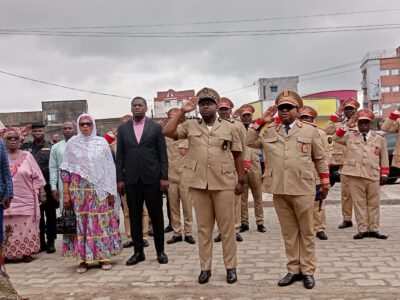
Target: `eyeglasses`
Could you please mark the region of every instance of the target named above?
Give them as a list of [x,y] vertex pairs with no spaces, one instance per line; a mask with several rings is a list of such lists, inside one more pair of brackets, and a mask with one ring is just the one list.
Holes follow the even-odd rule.
[[5,138],[7,139],[6,140],[12,141],[10,140],[18,141],[19,139],[19,137],[13,136],[9,136]]
[[90,122],[81,122],[83,123],[79,123],[80,128],[81,127],[86,127],[84,126],[88,127],[91,127],[92,125],[92,123]]
[[288,104],[281,104],[283,105],[279,105],[278,108],[279,111],[287,110],[291,110],[295,108],[296,108],[298,107]]

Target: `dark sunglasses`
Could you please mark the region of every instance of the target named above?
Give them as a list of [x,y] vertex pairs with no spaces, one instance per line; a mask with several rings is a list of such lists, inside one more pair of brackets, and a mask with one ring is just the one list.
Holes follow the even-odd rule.
[[92,123],[90,122],[83,122],[79,123],[80,128],[81,127],[86,127],[84,126],[91,127],[92,125]]
[[7,139],[5,140],[9,140],[9,141],[13,140],[17,141],[21,138],[13,136],[9,136],[5,138]]
[[291,110],[297,107],[289,104],[283,104],[278,106],[278,110],[282,111],[285,110]]

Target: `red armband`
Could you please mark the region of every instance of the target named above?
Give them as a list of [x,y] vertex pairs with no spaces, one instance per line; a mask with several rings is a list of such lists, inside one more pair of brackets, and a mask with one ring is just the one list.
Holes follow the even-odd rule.
[[337,115],[333,115],[330,117],[330,121],[334,122],[335,123],[339,121],[339,117]]
[[279,116],[278,116],[274,118],[274,122],[277,124],[280,124],[281,122],[281,118],[280,120]]
[[253,127],[256,131],[260,131],[261,129],[265,124],[264,120],[260,118],[258,118],[253,125]]
[[392,119],[390,120],[396,121],[400,116],[400,114],[393,112],[389,115],[389,119]]
[[330,177],[329,173],[321,173],[320,175],[319,173],[321,185],[324,185],[325,186],[330,184]]
[[389,167],[382,167],[380,172],[382,176],[388,176],[389,174]]
[[342,128],[340,128],[336,131],[336,135],[340,137],[342,137],[346,132],[347,131]]
[[244,167],[248,169],[249,169],[251,165],[250,161],[246,160],[244,162]]

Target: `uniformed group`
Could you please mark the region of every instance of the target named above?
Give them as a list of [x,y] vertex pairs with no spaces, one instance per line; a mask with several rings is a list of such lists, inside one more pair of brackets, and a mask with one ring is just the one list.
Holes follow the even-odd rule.
[[[203,88],[191,99],[183,102],[182,107],[168,110],[168,119],[163,122],[163,133],[166,137],[168,157],[168,173],[169,184],[168,195],[173,233],[167,244],[185,241],[191,244],[195,243],[192,233],[192,206],[194,207],[197,224],[200,265],[201,271],[197,281],[201,284],[207,283],[211,277],[213,242],[221,242],[224,262],[227,271],[226,282],[231,283],[237,282],[237,271],[236,242],[243,242],[242,232],[249,230],[248,195],[250,189],[254,200],[254,211],[257,231],[265,233],[262,192],[272,194],[285,245],[288,274],[278,281],[278,286],[286,286],[298,281],[303,281],[304,287],[310,289],[315,286],[314,273],[316,268],[315,237],[327,241],[325,207],[324,202],[330,187],[329,164],[340,165],[341,193],[343,221],[338,228],[351,227],[353,206],[358,229],[353,239],[371,237],[385,240],[388,236],[379,232],[379,212],[380,186],[385,184],[389,171],[388,153],[385,139],[372,130],[375,115],[368,109],[359,110],[359,103],[354,99],[344,100],[323,130],[316,125],[317,111],[311,107],[303,105],[301,97],[294,91],[283,91],[277,98],[274,105],[267,109],[262,118],[253,120],[254,107],[247,103],[233,112],[234,105],[230,99],[220,96],[212,88]],[[43,139],[44,130],[35,135],[35,129],[44,129],[37,125],[33,130],[34,141],[23,145],[23,149],[31,152],[36,159],[48,184],[45,188],[48,199],[52,199],[48,168],[51,145]],[[47,201],[41,208],[40,238],[43,249],[50,253],[54,252],[56,208],[56,201]],[[382,129],[388,132],[400,132],[400,111],[396,110],[383,122]],[[186,118],[186,114],[195,110],[197,105],[201,116]],[[400,150],[393,158],[393,165],[400,168]],[[332,137],[334,142],[333,151],[329,149],[327,135]],[[218,234],[213,238],[214,223],[217,222]],[[181,204],[184,219],[181,225]],[[260,153],[264,162],[260,165]],[[400,149],[400,139],[396,148]]]

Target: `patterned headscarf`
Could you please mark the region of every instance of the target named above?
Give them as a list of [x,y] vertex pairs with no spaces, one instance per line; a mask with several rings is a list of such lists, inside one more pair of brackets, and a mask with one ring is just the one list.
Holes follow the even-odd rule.
[[26,126],[21,129],[17,127],[8,126],[4,128],[0,129],[0,139],[4,139],[11,134],[14,134],[20,137],[20,138],[22,142],[29,133],[31,128],[31,124]]

